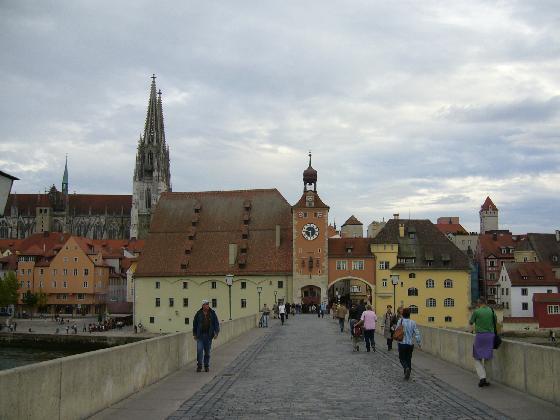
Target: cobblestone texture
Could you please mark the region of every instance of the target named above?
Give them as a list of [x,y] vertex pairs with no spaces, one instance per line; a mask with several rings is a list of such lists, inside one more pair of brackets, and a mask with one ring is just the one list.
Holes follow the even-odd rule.
[[438,381],[427,373],[414,368],[414,355],[411,381],[404,381],[396,351],[388,353],[382,337],[376,336],[377,352],[366,353],[364,344],[360,348],[361,352],[353,352],[348,332],[340,333],[338,326],[331,318],[320,319],[310,315],[300,315],[290,319],[284,327],[274,325],[269,334],[261,338],[244,352],[222,373],[181,406],[169,419],[202,418],[237,418],[242,419],[265,418],[269,419],[306,418],[328,419],[335,418],[378,418],[382,419],[421,418],[449,418],[460,419],[483,418],[505,418],[501,413],[447,385]]

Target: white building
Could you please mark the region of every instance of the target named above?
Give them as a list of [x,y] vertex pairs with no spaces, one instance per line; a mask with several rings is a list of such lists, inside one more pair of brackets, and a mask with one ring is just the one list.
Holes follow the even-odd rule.
[[506,262],[502,267],[499,278],[496,303],[504,305],[504,316],[511,317],[533,317],[533,294],[538,293],[558,293],[560,284],[560,279],[556,279],[550,265],[542,262]]
[[14,180],[19,180],[19,179],[4,172],[0,171],[0,216],[3,216],[6,205],[11,189]]

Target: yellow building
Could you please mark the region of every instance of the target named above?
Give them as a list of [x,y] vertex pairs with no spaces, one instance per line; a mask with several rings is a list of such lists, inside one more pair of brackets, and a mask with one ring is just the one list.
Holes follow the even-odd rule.
[[452,243],[428,220],[400,220],[396,214],[373,240],[371,250],[376,258],[376,283],[375,306],[378,313],[384,313],[386,306],[391,305],[410,307],[412,313],[411,317],[421,325],[462,329],[467,328],[470,312],[470,268],[467,256]]
[[[265,302],[270,308],[276,301],[293,302],[292,251],[292,210],[290,205],[276,189],[258,190],[162,194],[153,218],[143,254],[137,264],[134,282],[135,310],[135,322],[151,332],[191,331],[193,318],[203,299],[208,299],[220,320],[228,320],[230,316],[230,289],[231,293],[231,318],[234,319],[255,313]],[[232,275],[230,288],[227,283],[227,275]]]

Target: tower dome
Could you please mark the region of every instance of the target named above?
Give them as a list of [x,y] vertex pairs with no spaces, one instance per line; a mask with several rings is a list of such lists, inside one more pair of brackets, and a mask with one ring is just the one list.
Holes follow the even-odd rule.
[[303,173],[304,191],[308,190],[307,189],[307,185],[314,185],[314,191],[316,191],[317,176],[317,172],[311,165],[311,152],[309,152],[309,165],[308,167]]

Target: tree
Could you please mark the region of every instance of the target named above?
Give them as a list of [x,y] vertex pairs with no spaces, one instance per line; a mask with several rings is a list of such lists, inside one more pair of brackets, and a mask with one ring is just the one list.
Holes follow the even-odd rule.
[[27,290],[22,299],[23,303],[30,308],[30,316],[32,317],[34,308],[37,304],[37,295],[33,293],[29,290]]
[[19,286],[15,272],[11,271],[5,275],[3,279],[0,277],[0,307],[12,305],[16,305],[18,301],[18,290]]
[[36,293],[37,299],[37,306],[40,311],[44,310],[46,308],[48,300],[48,295],[41,290],[43,289],[40,289],[40,291]]

